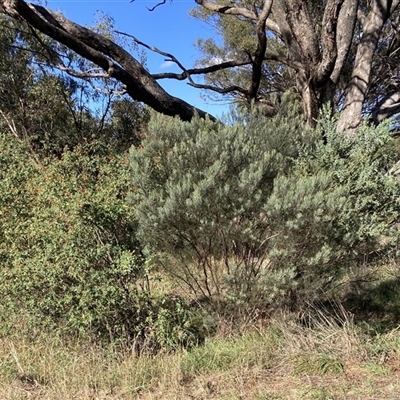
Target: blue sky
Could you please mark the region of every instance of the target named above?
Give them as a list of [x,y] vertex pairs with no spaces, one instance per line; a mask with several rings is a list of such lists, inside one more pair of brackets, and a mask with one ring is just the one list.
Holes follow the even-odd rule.
[[[194,44],[198,37],[206,38],[211,37],[215,34],[210,26],[190,16],[189,12],[195,5],[194,0],[176,0],[170,1],[151,12],[147,9],[157,4],[157,0],[136,0],[131,3],[127,0],[119,1],[95,1],[47,0],[47,7],[54,10],[59,10],[69,19],[82,25],[93,25],[96,19],[96,13],[100,11],[112,17],[118,30],[133,35],[143,42],[175,55],[185,67],[192,67],[200,55]],[[201,91],[190,87],[187,83],[174,80],[164,80],[159,81],[170,94],[181,98],[194,105],[215,115],[219,115],[227,110],[227,106],[207,100],[201,97]],[[169,71],[180,72],[175,66],[167,66],[163,56],[149,52],[148,57],[148,67],[151,73],[156,73]]]

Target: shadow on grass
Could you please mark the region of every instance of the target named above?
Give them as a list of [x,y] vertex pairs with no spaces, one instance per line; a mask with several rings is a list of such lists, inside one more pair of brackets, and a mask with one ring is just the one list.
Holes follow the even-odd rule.
[[372,284],[364,285],[357,288],[357,293],[353,290],[348,291],[342,304],[344,308],[353,314],[355,324],[366,323],[378,333],[384,333],[397,327],[400,323],[400,278],[394,278]]

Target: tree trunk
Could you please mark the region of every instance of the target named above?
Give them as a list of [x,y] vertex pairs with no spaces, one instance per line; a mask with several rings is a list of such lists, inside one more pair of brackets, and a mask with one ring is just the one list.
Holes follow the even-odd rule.
[[347,131],[349,135],[355,130],[362,120],[362,115],[363,103],[367,94],[370,82],[370,76],[372,64],[381,31],[384,25],[391,13],[399,4],[399,0],[392,1],[388,0],[374,0],[372,6],[371,10],[364,20],[363,25],[362,37],[358,46],[350,83],[349,84],[345,101],[338,125],[340,131]]
[[303,113],[304,111],[306,125],[311,128],[315,127],[318,116],[319,110],[319,102],[317,94],[309,78],[304,70],[297,71],[297,88],[301,96],[302,101]]

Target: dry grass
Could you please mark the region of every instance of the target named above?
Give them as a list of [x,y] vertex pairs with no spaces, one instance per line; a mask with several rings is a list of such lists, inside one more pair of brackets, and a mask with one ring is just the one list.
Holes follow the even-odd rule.
[[32,343],[21,335],[0,341],[0,399],[8,400],[27,399],[49,400],[80,399],[84,400],[119,399],[199,399],[398,399],[400,391],[400,332],[395,330],[382,334],[372,335],[354,325],[352,318],[341,307],[332,310],[314,310],[299,322],[292,317],[283,315],[262,327],[252,327],[239,336],[219,337],[208,340],[205,345],[192,350],[138,357],[127,349],[123,351],[112,348],[101,348],[82,342],[64,342],[49,335]]

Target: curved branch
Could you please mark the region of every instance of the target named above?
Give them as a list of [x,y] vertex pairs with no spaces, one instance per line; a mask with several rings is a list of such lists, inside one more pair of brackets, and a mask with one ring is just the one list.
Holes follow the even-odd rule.
[[[84,27],[77,24],[50,10],[38,5],[28,4],[21,0],[0,0],[0,12],[17,19],[24,19],[28,24],[74,51],[81,56],[92,62],[107,72],[109,76],[116,79],[126,86],[128,94],[135,100],[143,102],[155,110],[166,115],[177,116],[184,120],[191,120],[197,112],[202,118],[208,114],[173,96],[169,95],[134,57],[121,47],[112,41]],[[210,115],[210,119],[216,119]]]
[[210,11],[216,12],[221,14],[238,16],[239,15],[255,21],[257,19],[257,15],[253,12],[247,9],[234,6],[224,6],[213,3],[206,0],[195,0],[196,3],[201,6]]
[[[233,60],[206,67],[200,68],[183,69],[183,73],[172,73],[168,72],[166,73],[152,74],[153,78],[157,80],[159,79],[163,79],[167,78],[181,80],[187,79],[190,75],[197,75],[210,73],[225,69],[242,66],[248,65],[252,63],[252,61],[237,61]],[[166,61],[174,61],[173,59]]]
[[158,7],[165,4],[166,2],[166,0],[162,0],[162,1],[158,3],[154,6],[150,8],[147,7],[147,9],[151,12],[153,11]]
[[322,51],[322,58],[318,65],[316,73],[313,79],[316,87],[324,85],[329,78],[334,68],[337,56],[337,23],[340,10],[344,0],[331,0],[326,2],[325,11],[323,16],[321,37]]
[[114,31],[118,34],[126,36],[132,38],[134,42],[152,51],[162,55],[170,58],[170,60],[165,60],[168,61],[172,61],[176,63],[183,71],[186,71],[185,67],[181,64],[175,56],[170,53],[165,52],[153,46],[151,46],[141,41],[134,36],[123,32],[118,31]]
[[[247,8],[232,6],[219,5],[215,3],[211,2],[207,0],[195,0],[196,3],[201,6],[210,11],[225,15],[241,16],[249,19],[254,21],[258,21],[258,17],[256,13],[247,9]],[[278,24],[270,19],[269,18],[266,22],[267,28],[276,33],[280,35],[281,33]]]
[[381,122],[385,119],[391,116],[400,112],[400,90],[390,93],[383,98],[374,108],[372,112],[372,118],[375,124],[379,124]]
[[249,93],[249,100],[256,99],[259,88],[262,75],[262,66],[267,46],[267,41],[265,31],[266,25],[266,21],[271,11],[272,0],[265,0],[262,11],[258,19],[257,24],[257,35],[258,41],[254,59],[253,64],[251,82]]
[[196,88],[210,90],[221,94],[225,94],[229,93],[236,92],[243,94],[247,97],[248,97],[249,93],[247,90],[241,87],[235,85],[224,88],[220,88],[215,86],[203,84],[198,84],[194,82],[190,79],[189,85]]
[[59,64],[55,67],[61,71],[65,72],[69,75],[80,78],[84,79],[91,78],[108,78],[110,77],[108,73],[106,72],[99,72],[102,71],[100,68],[92,68],[85,71],[78,71],[72,68],[66,66],[62,64]]

